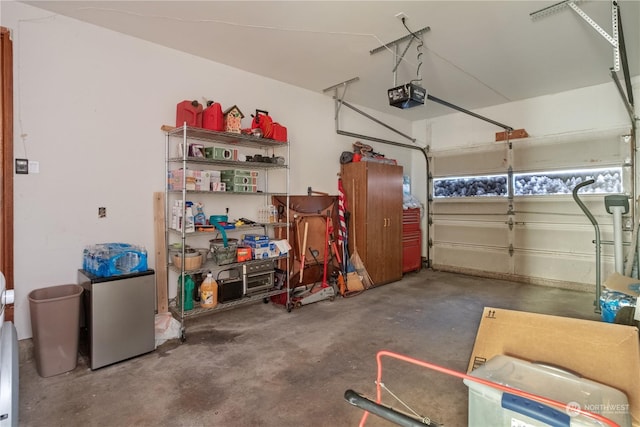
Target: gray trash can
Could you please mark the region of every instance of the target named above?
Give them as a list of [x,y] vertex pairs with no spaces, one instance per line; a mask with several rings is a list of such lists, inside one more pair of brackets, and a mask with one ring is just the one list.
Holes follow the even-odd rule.
[[80,321],[81,296],[83,291],[82,285],[68,284],[32,290],[28,295],[33,338],[34,356],[38,374],[43,377],[49,377],[73,370],[77,364]]

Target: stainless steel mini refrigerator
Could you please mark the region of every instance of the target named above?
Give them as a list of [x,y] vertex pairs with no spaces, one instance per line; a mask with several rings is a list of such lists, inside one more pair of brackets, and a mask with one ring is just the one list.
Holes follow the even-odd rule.
[[92,370],[155,350],[155,274],[153,270],[110,277],[97,277],[83,270],[78,270],[78,284],[84,288],[83,297],[84,324],[81,328],[81,350],[88,353]]

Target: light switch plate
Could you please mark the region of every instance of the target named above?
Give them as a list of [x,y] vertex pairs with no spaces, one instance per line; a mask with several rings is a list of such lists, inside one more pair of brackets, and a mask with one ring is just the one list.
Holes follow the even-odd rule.
[[40,172],[39,165],[39,161],[28,161],[28,173],[37,174]]

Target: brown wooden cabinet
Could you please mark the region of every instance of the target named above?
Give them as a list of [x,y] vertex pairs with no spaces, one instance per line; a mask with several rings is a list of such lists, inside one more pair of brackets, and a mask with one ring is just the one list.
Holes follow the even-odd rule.
[[349,248],[352,254],[355,242],[358,253],[375,285],[380,285],[402,279],[402,238],[403,170],[401,166],[370,162],[356,162],[342,165],[341,175],[351,217],[350,222]]

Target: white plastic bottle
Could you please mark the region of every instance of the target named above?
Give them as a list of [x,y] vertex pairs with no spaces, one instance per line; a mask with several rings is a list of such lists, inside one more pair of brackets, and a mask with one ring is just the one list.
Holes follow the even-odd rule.
[[186,207],[185,224],[185,232],[195,232],[194,218],[193,211],[193,210],[190,204]]
[[277,209],[274,205],[270,205],[268,206],[269,212],[269,223],[273,223],[277,222],[278,217],[278,213]]

